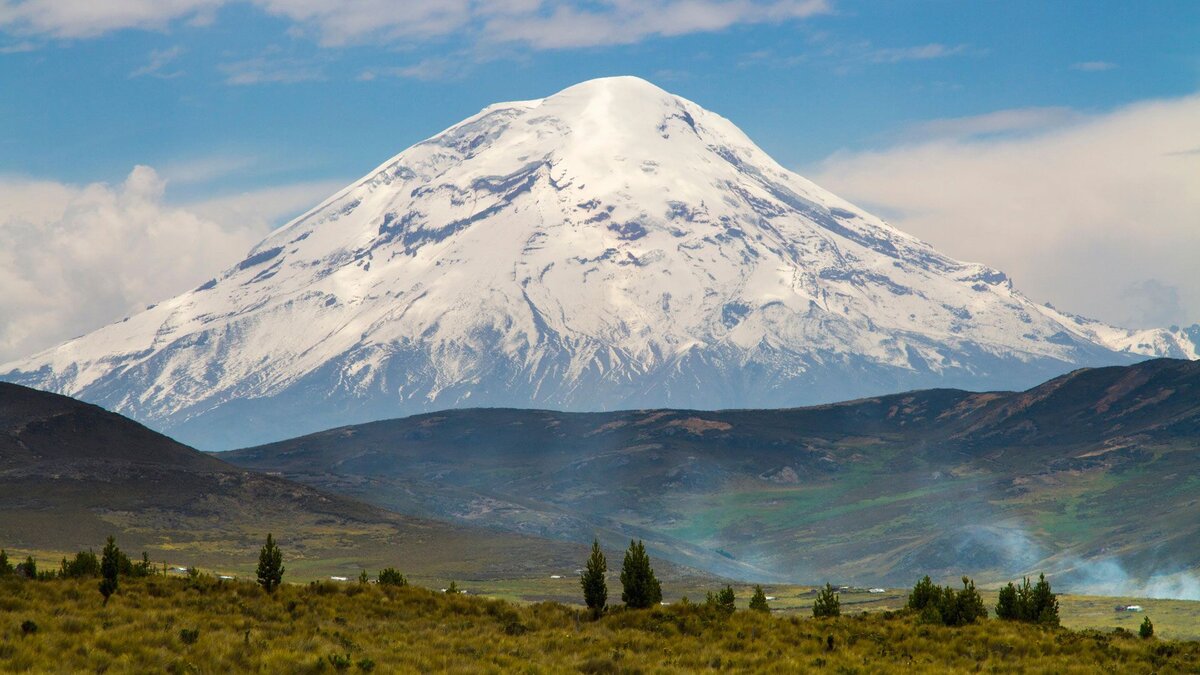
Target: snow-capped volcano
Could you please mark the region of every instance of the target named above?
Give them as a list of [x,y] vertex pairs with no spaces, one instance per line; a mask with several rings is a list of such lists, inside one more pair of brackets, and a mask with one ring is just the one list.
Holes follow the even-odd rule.
[[1015,291],[1005,274],[978,264],[957,262],[778,165],[728,120],[635,77],[587,81],[544,99],[495,105],[413,147],[261,241],[244,261],[190,292],[29,359],[0,367],[5,379],[85,398],[209,448],[264,441],[340,424],[448,407],[499,406],[600,409],[639,407],[780,407],[928,386],[1023,387],[1079,365],[1128,362],[1140,354],[1197,357],[1194,341],[1179,331],[1128,332],[1041,307]]

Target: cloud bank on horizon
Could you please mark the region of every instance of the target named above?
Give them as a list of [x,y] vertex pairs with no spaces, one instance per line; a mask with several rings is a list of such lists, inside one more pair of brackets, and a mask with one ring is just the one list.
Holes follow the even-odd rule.
[[0,0],[0,85],[8,94],[0,119],[0,360],[36,352],[196,285],[237,259],[264,234],[398,151],[493,102],[547,95],[575,82],[616,73],[636,73],[730,118],[780,161],[959,258],[975,260],[1009,271],[1022,291],[1067,310],[1130,326],[1185,324],[1200,320],[1200,278],[1189,263],[1200,253],[1199,49],[1186,26],[1200,23],[1200,4],[1168,4],[1149,14],[1116,2],[1096,6],[1086,30],[1065,30],[1079,19],[1069,8],[1022,2],[956,8],[833,0],[452,0],[429,2],[286,0]]
[[930,121],[912,130],[917,137],[880,150],[834,154],[809,177],[837,194],[891,217],[903,229],[937,245],[949,255],[983,262],[1006,271],[1018,286],[1034,297],[1075,313],[1104,318],[1127,327],[1158,327],[1200,321],[1200,288],[1196,271],[1200,241],[1200,96],[1138,103],[1104,114],[1088,115],[1057,108],[1003,111],[974,118]]

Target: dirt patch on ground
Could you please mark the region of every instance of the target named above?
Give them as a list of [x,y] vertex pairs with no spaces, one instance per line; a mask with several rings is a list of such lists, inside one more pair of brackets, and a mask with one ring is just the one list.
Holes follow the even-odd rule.
[[669,423],[668,426],[681,427],[693,434],[700,435],[710,430],[727,431],[733,428],[731,424],[719,421],[700,419],[702,418],[689,418],[681,420],[675,420]]

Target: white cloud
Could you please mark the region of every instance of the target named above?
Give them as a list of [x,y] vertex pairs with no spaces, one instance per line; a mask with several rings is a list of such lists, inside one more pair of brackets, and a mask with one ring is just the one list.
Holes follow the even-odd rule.
[[87,38],[126,28],[161,29],[176,20],[202,17],[227,1],[224,0],[0,0],[0,25],[20,34],[32,34],[60,38]]
[[867,60],[877,63],[897,63],[907,61],[918,61],[944,58],[966,53],[968,46],[963,44],[951,46],[938,43],[929,44],[898,48],[882,48],[876,49],[867,54]]
[[294,34],[313,35],[322,45],[333,46],[372,41],[428,40],[449,37],[504,43],[519,43],[540,49],[635,43],[650,37],[717,31],[741,24],[770,23],[799,19],[830,11],[828,0],[440,0],[436,2],[379,0],[157,0],[0,0],[0,27],[17,34],[83,39],[126,28],[160,30],[179,20],[203,26],[220,6],[249,2],[267,13],[292,21]]
[[[1200,146],[1200,94],[1180,99],[1144,102],[1099,115],[1044,115],[1047,127],[1039,130],[1029,120],[1038,116],[1009,111],[956,122],[958,130],[941,138],[900,144],[883,150],[837,154],[827,159],[811,176],[823,186],[892,218],[895,224],[958,258],[983,262],[1008,272],[1026,293],[1066,309],[1121,324],[1186,323],[1200,320],[1200,274],[1196,274],[1196,260],[1200,258],[1200,154],[1187,152]],[[976,137],[976,132],[1016,126],[1023,134]],[[1149,312],[1142,304],[1150,297],[1170,300]]]
[[165,183],[155,170],[139,165],[120,185],[94,184],[82,186],[14,178],[0,179],[0,361],[26,355],[97,327],[197,285],[236,261],[284,215],[290,215],[328,194],[329,184],[315,183],[260,191],[181,207],[164,202]]
[[235,85],[250,85],[268,83],[289,84],[293,83],[325,80],[325,75],[320,65],[311,60],[272,56],[260,56],[254,58],[221,64],[217,67],[226,75],[226,84]]
[[488,18],[484,26],[485,36],[494,41],[524,43],[536,48],[550,49],[636,43],[653,36],[675,36],[693,33],[719,31],[735,25],[779,22],[805,18],[830,11],[828,2],[819,0],[601,0],[593,3],[561,2],[541,2],[537,12],[504,12]]
[[162,50],[152,50],[148,57],[147,63],[131,72],[129,76],[131,78],[150,76],[166,79],[182,76],[182,71],[175,70],[167,71],[166,67],[176,60],[184,51],[182,47],[177,46]]
[[347,185],[349,180],[338,180],[313,181],[263,188],[220,196],[182,205],[186,209],[200,217],[216,222],[264,233],[292,217],[300,214]]
[[906,131],[908,136],[918,139],[963,139],[1012,134],[1039,132],[1081,120],[1083,115],[1069,108],[1061,107],[1033,107],[998,111],[977,116],[935,119],[912,126]]
[[1088,61],[1071,64],[1071,69],[1087,72],[1100,72],[1114,69],[1118,67],[1115,63],[1103,61]]

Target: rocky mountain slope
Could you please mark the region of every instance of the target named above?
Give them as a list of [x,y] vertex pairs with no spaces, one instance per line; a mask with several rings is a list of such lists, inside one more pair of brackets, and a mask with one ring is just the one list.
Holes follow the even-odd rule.
[[597,532],[639,532],[658,554],[697,566],[743,577],[810,583],[833,580],[866,584],[911,584],[916,575],[972,573],[982,580],[999,580],[1038,570],[1055,573],[1057,585],[1101,592],[1200,598],[1200,550],[1200,477],[1200,362],[1160,359],[1131,366],[1078,370],[1023,392],[973,393],[950,389],[928,390],[800,409],[707,412],[663,410],[584,414],[513,410],[457,410],[342,428],[219,456],[242,466],[280,472],[290,478],[401,510],[582,542]]
[[1081,365],[1127,364],[1145,356],[1196,357],[1200,330],[1128,331],[1072,316],[1029,301],[1000,270],[954,260],[778,165],[728,120],[634,77],[588,81],[544,99],[495,105],[396,156],[264,240],[242,261],[194,290],[46,352],[0,367],[3,379],[69,394],[112,408],[205,449],[227,448],[342,424],[452,407],[503,406],[596,410],[665,406],[706,408],[794,406],[922,387],[1023,388]]

